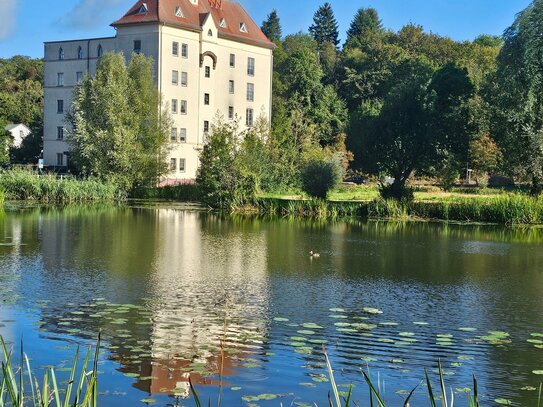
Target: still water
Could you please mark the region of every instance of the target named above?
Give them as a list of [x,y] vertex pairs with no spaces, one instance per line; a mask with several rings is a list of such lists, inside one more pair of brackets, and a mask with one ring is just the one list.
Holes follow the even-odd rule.
[[[58,376],[66,375],[78,345],[92,345],[101,329],[104,344],[100,356],[100,406],[195,405],[189,397],[189,375],[204,400],[216,405],[223,366],[222,406],[326,406],[330,387],[322,351],[325,342],[341,392],[353,385],[353,398],[365,407],[370,402],[360,369],[369,370],[391,406],[403,405],[404,395],[423,380],[425,368],[435,380],[438,360],[442,360],[448,388],[455,392],[455,405],[466,405],[472,374],[477,376],[484,405],[496,405],[495,399],[509,400],[515,405],[535,405],[542,376],[532,373],[543,369],[543,230],[417,223],[293,221],[286,219],[229,218],[181,207],[87,207],[63,208],[11,207],[0,216],[0,334],[15,344],[22,338],[39,376],[47,366],[56,366]],[[426,388],[420,385],[412,405],[427,405]],[[310,250],[320,253],[320,258],[309,258]]]

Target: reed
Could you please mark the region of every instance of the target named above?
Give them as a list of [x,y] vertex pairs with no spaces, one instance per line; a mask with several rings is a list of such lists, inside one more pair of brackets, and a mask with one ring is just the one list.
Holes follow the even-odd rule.
[[[94,353],[95,358],[91,359],[93,349],[88,349],[86,356],[80,369],[78,369],[79,355],[79,348],[77,349],[72,367],[70,371],[70,378],[66,383],[58,381],[53,367],[47,369],[40,386],[37,376],[32,371],[28,357],[23,350],[23,345],[21,341],[20,365],[16,366],[13,360],[13,351],[8,349],[4,340],[0,335],[1,354],[3,358],[0,374],[0,407],[14,406],[15,407],[98,407],[98,360],[100,344],[100,335]],[[88,371],[89,363],[92,363],[92,369]]]
[[67,177],[60,179],[53,174],[41,175],[37,173],[20,169],[13,169],[0,174],[0,189],[4,194],[6,200],[27,200],[51,203],[101,202],[110,202],[124,200],[126,196],[115,184],[103,182],[95,179],[85,179],[79,180],[72,177]]

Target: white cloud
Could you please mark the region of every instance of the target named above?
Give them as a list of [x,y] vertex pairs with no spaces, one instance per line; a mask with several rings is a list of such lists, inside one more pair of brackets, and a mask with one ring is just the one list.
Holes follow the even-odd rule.
[[65,14],[60,20],[60,24],[71,29],[85,29],[92,28],[103,25],[104,19],[107,18],[111,18],[108,12],[110,8],[126,2],[126,0],[79,0],[72,10]]
[[12,31],[15,26],[16,18],[16,12],[17,0],[2,0],[2,4],[0,8],[0,40],[6,39],[10,35]]

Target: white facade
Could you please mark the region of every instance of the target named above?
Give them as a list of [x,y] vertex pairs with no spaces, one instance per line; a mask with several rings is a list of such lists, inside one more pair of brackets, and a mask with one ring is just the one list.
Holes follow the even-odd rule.
[[[122,52],[128,57],[135,51],[152,57],[156,62],[156,82],[164,105],[170,109],[173,122],[173,128],[170,136],[171,150],[168,159],[171,171],[163,182],[176,182],[195,179],[199,163],[199,154],[205,141],[205,135],[219,113],[225,120],[238,119],[242,129],[249,127],[260,115],[271,121],[271,101],[273,62],[273,44],[235,38],[231,35],[222,35],[220,25],[226,25],[225,21],[210,12],[202,16],[202,1],[186,0],[168,0],[173,14],[181,4],[186,13],[192,11],[186,7],[194,7],[198,13],[200,23],[198,28],[160,22],[145,22],[116,25],[117,32],[115,37],[73,41],[49,42],[45,44],[45,103],[44,126],[44,161],[46,166],[57,167],[66,167],[69,159],[69,147],[65,139],[65,114],[70,107],[74,88],[79,80],[86,74],[95,75],[99,54],[111,51]],[[251,21],[251,29],[257,26]],[[220,14],[221,10],[212,10]]]
[[19,148],[26,137],[31,134],[31,130],[27,126],[23,124],[10,124],[5,127],[5,130],[9,132],[13,140],[12,147]]

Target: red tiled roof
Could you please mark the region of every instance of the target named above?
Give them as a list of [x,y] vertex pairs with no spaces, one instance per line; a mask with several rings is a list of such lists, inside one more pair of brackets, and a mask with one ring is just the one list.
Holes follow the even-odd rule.
[[[274,44],[270,41],[239,3],[224,0],[220,1],[212,0],[198,0],[198,6],[194,5],[188,0],[138,0],[134,6],[120,19],[111,24],[115,27],[132,24],[147,23],[163,23],[174,26],[195,30],[200,30],[208,14],[212,16],[220,37],[257,45],[273,49]],[[147,7],[147,13],[138,13],[144,3]],[[177,6],[181,10],[183,17],[177,17],[175,13]],[[243,22],[247,29],[247,33],[240,31],[240,27]],[[225,20],[227,27],[220,27],[221,18]]]

